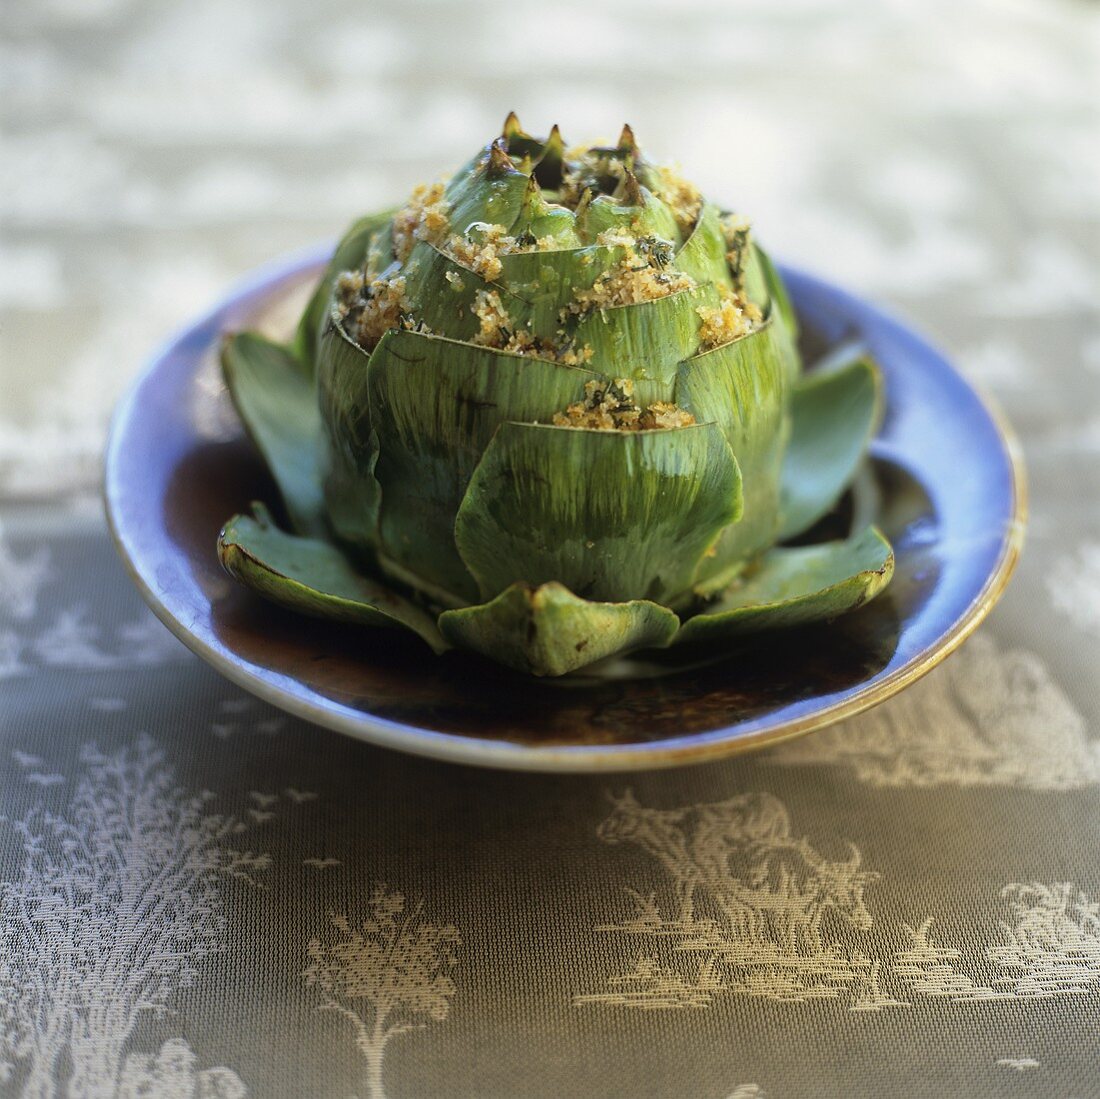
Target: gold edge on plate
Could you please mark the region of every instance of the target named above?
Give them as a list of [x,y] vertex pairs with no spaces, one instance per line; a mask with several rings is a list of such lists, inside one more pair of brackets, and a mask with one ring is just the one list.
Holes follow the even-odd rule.
[[[1000,555],[984,586],[964,613],[938,642],[865,691],[807,717],[800,718],[729,741],[679,746],[667,749],[668,761],[653,762],[655,767],[716,760],[763,748],[802,736],[873,708],[925,676],[955,652],[975,631],[1002,597],[1018,563],[1024,543],[1028,513],[1028,483],[1021,445],[998,403],[983,389],[965,380],[993,424],[1008,459],[1013,495],[1012,513],[1006,525]],[[657,756],[661,749],[651,749]]]
[[[154,373],[161,356],[157,354],[122,399],[111,420],[103,479],[104,505],[109,533],[130,577],[156,616],[180,641],[233,682],[263,700],[298,717],[373,744],[449,762],[519,771],[574,772],[653,770],[728,758],[799,737],[871,709],[926,675],[958,649],[988,615],[1003,594],[1016,567],[1023,546],[1028,508],[1027,478],[1020,443],[996,401],[969,379],[964,379],[995,428],[1009,464],[1013,501],[998,561],[973,602],[939,641],[871,687],[818,712],[745,735],[717,739],[721,734],[700,733],[701,742],[662,747],[648,741],[608,748],[586,745],[535,747],[518,741],[484,740],[436,730],[417,729],[348,710],[338,703],[321,704],[290,695],[234,661],[190,631],[175,615],[138,569],[119,527],[111,476],[118,442],[142,384]],[[295,274],[304,279],[314,265],[304,264]],[[288,266],[281,268],[284,282],[293,279]],[[241,281],[254,288],[259,278]]]

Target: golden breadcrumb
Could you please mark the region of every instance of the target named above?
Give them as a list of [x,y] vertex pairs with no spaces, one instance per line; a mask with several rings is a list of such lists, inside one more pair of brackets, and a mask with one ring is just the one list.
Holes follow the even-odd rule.
[[377,277],[369,279],[360,271],[342,273],[335,282],[335,298],[340,316],[348,335],[357,343],[368,350],[374,347],[387,330],[402,327],[417,327],[410,317],[406,291],[406,278],[400,275],[387,278]]
[[656,168],[661,181],[659,196],[671,209],[682,234],[685,238],[689,235],[696,223],[703,205],[703,198],[697,187],[681,175],[677,167],[669,165]]
[[408,202],[394,217],[392,225],[394,257],[402,264],[408,259],[416,242],[421,241],[437,242],[445,236],[449,225],[447,214],[449,207],[444,197],[444,186],[441,181],[430,185],[420,184],[415,188]]
[[552,421],[555,426],[606,431],[637,431],[665,429],[692,426],[696,421],[692,414],[671,403],[655,402],[643,410],[633,401],[634,381],[620,378],[612,381],[593,380],[585,383],[585,400],[567,406],[567,410],[555,414]]
[[470,342],[476,345],[507,352],[555,361],[571,366],[585,365],[595,353],[587,344],[578,350],[563,338],[561,346],[533,335],[529,327],[514,325],[498,291],[484,289],[477,292],[471,310],[479,321],[479,332],[473,336]]
[[751,332],[762,320],[762,314],[758,307],[735,291],[724,289],[721,304],[715,307],[699,306],[696,311],[702,321],[699,334],[701,351],[706,351],[733,341]]
[[674,403],[662,402],[656,402],[649,405],[642,415],[640,423],[640,430],[648,430],[678,428],[694,425],[696,421],[694,415],[682,409]]
[[477,293],[471,309],[479,321],[480,329],[470,342],[486,347],[502,348],[511,335],[511,321],[498,291],[481,289]]
[[490,225],[481,227],[480,240],[476,241],[460,235],[452,235],[447,243],[445,250],[452,259],[487,281],[495,281],[501,273],[502,265],[500,260],[501,242],[507,233],[503,225]]
[[[598,278],[591,288],[576,290],[568,311],[577,314],[591,310],[639,303],[653,300],[696,287],[695,280],[685,273],[665,270],[662,263],[667,262],[664,251],[650,248],[647,242],[658,238],[638,238],[622,227],[616,227],[599,233],[597,243],[601,245],[622,247],[623,251],[619,261]],[[644,254],[639,255],[639,247],[644,248]]]
[[472,239],[466,236],[452,235],[443,250],[456,262],[472,271],[487,281],[494,281],[500,276],[502,269],[500,257],[515,254],[554,250],[557,241],[551,236],[536,238],[530,235],[518,236],[508,235],[505,226],[498,224],[477,223],[476,227],[477,239]]

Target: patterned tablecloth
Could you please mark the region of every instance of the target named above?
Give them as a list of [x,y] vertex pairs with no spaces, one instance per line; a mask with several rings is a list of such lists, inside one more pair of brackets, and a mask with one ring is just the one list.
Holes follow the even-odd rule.
[[[1067,0],[733,4],[718,0],[363,5],[341,0],[36,0],[5,9],[0,56],[4,140],[0,168],[0,341],[0,1094],[27,1097],[638,1097],[1100,1096],[1100,194],[1100,8]],[[385,753],[291,719],[232,687],[187,652],[144,610],[108,543],[95,496],[106,415],[150,348],[243,270],[389,202],[484,141],[510,106],[533,128],[561,121],[568,137],[614,132],[626,116],[648,148],[680,157],[687,174],[750,215],[773,252],[903,310],[1000,399],[1022,436],[1032,482],[1030,543],[1005,601],[963,650],[911,690],[855,721],[746,759],[629,779],[484,773]],[[776,841],[740,867],[736,835],[747,816]]]

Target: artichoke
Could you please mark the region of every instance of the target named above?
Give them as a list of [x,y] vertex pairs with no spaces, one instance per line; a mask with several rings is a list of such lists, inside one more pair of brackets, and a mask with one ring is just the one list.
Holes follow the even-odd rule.
[[502,133],[445,183],[418,187],[404,207],[358,220],[339,243],[288,347],[247,332],[227,337],[221,359],[232,400],[279,487],[292,534],[281,529],[263,505],[228,521],[219,538],[220,560],[231,574],[266,598],[313,617],[412,630],[437,652],[459,646],[534,675],[557,676],[616,654],[675,646],[719,655],[749,632],[832,618],[873,598],[893,575],[892,548],[873,526],[841,541],[778,546],[813,527],[838,501],[862,459],[882,403],[878,370],[858,349],[803,377],[793,312],[780,277],[742,218],[719,209],[673,169],[646,160],[627,126],[616,145],[566,149],[556,126],[543,141],[525,133],[511,114]]

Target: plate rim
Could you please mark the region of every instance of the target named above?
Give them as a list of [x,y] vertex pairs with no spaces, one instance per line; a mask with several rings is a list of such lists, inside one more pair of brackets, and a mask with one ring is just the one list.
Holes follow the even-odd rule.
[[542,745],[506,739],[490,739],[425,728],[351,710],[336,702],[318,703],[281,689],[270,677],[284,678],[283,673],[266,668],[268,678],[226,655],[195,633],[175,614],[140,569],[122,528],[119,476],[122,440],[145,386],[153,380],[165,359],[195,330],[207,324],[230,305],[328,260],[333,246],[330,241],[276,257],[234,282],[216,301],[189,320],[154,350],[118,402],[111,417],[103,467],[102,495],[109,534],[130,578],[153,613],[184,645],[230,681],[285,712],[364,742],[446,762],[516,771],[579,773],[654,770],[708,762],[767,747],[821,729],[878,705],[926,675],[958,649],[988,615],[1003,594],[1016,567],[1023,546],[1028,508],[1028,488],[1021,444],[995,399],[956,369],[952,362],[919,332],[890,312],[800,269],[782,265],[783,272],[865,310],[869,308],[937,359],[974,397],[991,424],[1007,462],[1012,499],[996,562],[970,604],[939,637],[888,675],[823,708],[740,736],[730,736],[731,725],[657,742],[642,741],[611,745],[562,744]]

